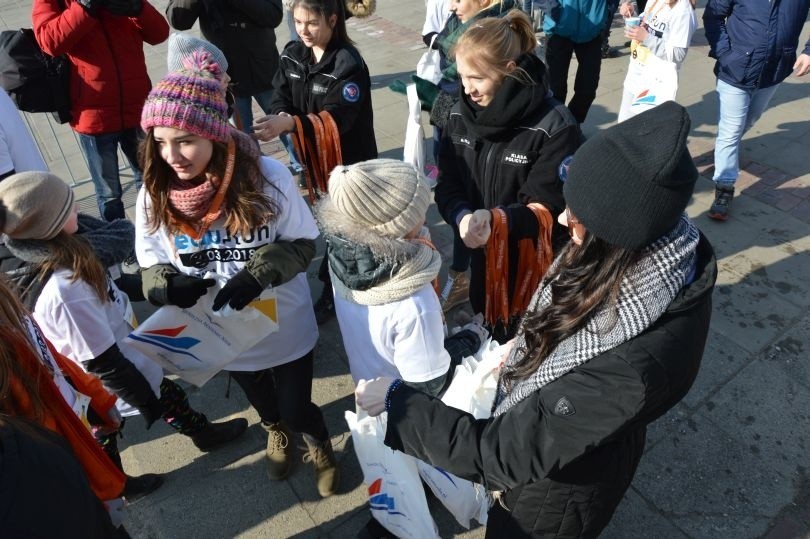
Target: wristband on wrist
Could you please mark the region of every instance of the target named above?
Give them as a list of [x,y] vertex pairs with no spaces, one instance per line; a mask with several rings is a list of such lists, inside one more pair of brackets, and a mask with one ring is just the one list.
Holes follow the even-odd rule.
[[390,385],[386,393],[384,404],[384,408],[387,413],[390,407],[391,401],[391,397],[394,391],[396,391],[403,383],[403,379],[395,379]]

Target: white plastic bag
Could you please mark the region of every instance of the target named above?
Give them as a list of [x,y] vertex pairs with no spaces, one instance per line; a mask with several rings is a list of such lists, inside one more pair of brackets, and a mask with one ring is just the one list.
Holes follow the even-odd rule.
[[434,35],[427,51],[422,56],[418,62],[416,68],[416,74],[417,76],[434,84],[438,84],[442,77],[441,58],[439,50],[432,48],[437,36]]
[[[456,368],[452,382],[443,396],[442,401],[447,405],[469,413],[478,419],[489,418],[494,399],[497,382],[497,374],[502,358],[501,346],[490,338],[475,355],[464,358]],[[461,478],[421,461],[417,461],[420,476],[457,521],[461,525],[468,529],[473,519],[482,524],[486,524],[489,507],[489,498],[483,486]]]
[[438,530],[430,514],[415,459],[398,451],[394,451],[384,445],[387,414],[384,413],[377,417],[370,417],[360,410],[359,415],[346,410],[345,417],[351,433],[355,451],[363,473],[364,481],[368,487],[369,504],[373,517],[390,532],[399,538],[413,538],[417,539],[438,537]]
[[646,47],[634,41],[631,45],[631,58],[624,84],[624,90],[632,96],[628,103],[623,103],[625,110],[620,111],[620,122],[630,117],[657,106],[666,101],[675,100],[678,86],[678,70],[676,64],[659,58]]
[[424,171],[426,157],[424,140],[425,136],[422,120],[421,105],[420,101],[418,97],[415,84],[409,84],[406,88],[409,108],[406,129],[405,140],[403,150],[403,161],[411,164],[419,171]]
[[204,277],[217,279],[218,285],[213,287],[190,308],[184,309],[174,306],[164,306],[159,309],[128,335],[126,342],[167,370],[177,375],[184,380],[200,387],[217,373],[270,334],[278,330],[278,323],[275,290],[268,289],[241,311],[236,311],[227,306],[217,312],[211,310],[214,298],[228,278],[209,273]]

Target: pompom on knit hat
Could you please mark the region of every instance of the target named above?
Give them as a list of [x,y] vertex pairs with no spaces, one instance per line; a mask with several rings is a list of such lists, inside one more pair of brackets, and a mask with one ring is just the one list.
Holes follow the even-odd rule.
[[148,95],[142,111],[141,126],[143,130],[153,127],[169,127],[189,132],[211,140],[226,142],[231,138],[231,127],[228,121],[228,108],[222,86],[222,71],[209,52],[199,49],[183,60],[184,69],[169,73],[155,85]]
[[220,68],[223,72],[227,71],[229,66],[226,58],[223,52],[216,46],[209,42],[184,33],[174,32],[170,34],[168,42],[167,65],[168,72],[174,72],[179,71],[184,68],[183,61],[186,58],[191,56],[194,51],[199,49],[211,54],[212,59]]
[[47,172],[23,172],[12,175],[0,182],[0,230],[9,237],[15,239],[27,239],[48,240],[53,238],[61,231],[71,214],[74,204],[74,193],[66,183],[56,176]]
[[668,232],[676,226],[692,195],[698,173],[686,145],[691,122],[686,109],[671,100],[602,131],[585,142],[574,154],[563,189],[565,201],[573,214],[589,232],[611,244],[630,249],[645,247]]
[[411,165],[399,160],[387,159],[374,159],[347,166],[338,166],[331,173],[329,181],[329,197],[336,210],[358,225],[371,230],[381,235],[393,238],[401,238],[414,229],[424,218],[430,203],[430,189],[424,177]]

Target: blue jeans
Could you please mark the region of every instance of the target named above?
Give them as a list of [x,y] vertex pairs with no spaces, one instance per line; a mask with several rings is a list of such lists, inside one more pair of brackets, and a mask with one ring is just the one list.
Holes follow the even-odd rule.
[[[272,89],[255,94],[251,97],[246,97],[234,96],[234,109],[242,123],[242,130],[247,133],[252,133],[253,116],[252,109],[252,99],[255,99],[263,111],[267,114],[269,114],[273,93]],[[299,172],[302,168],[295,154],[292,141],[290,135],[280,135],[280,139],[288,154],[291,167]]]
[[737,88],[718,79],[716,89],[720,100],[718,130],[715,146],[714,158],[715,168],[713,180],[718,186],[733,187],[737,179],[739,171],[739,147],[742,137],[759,118],[767,107],[778,85],[756,90],[749,90]]
[[132,128],[123,131],[98,135],[90,135],[77,133],[81,147],[86,159],[91,178],[94,184],[100,216],[106,221],[110,221],[120,218],[126,218],[122,197],[122,190],[119,173],[118,150],[119,145],[128,161],[134,176],[137,190],[142,184],[142,175],[138,160],[138,146],[143,135],[139,128]]

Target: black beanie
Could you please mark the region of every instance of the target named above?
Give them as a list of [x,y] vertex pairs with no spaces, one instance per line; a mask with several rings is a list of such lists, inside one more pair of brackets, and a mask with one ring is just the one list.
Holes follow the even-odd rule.
[[633,249],[648,245],[675,227],[691,197],[698,173],[686,146],[686,142],[690,127],[690,119],[685,108],[671,100],[598,133],[583,144],[577,151],[572,159],[563,191],[567,206],[589,232],[609,243],[622,247]]

